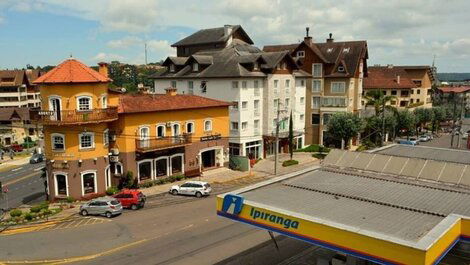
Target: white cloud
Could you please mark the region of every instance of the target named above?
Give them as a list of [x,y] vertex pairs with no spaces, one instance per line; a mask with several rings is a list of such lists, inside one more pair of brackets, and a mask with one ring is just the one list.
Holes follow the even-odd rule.
[[171,47],[169,42],[166,40],[148,40],[147,43],[148,53],[152,54],[152,57],[159,58],[164,58],[167,56],[173,56],[177,55],[175,49]]
[[101,52],[92,58],[93,61],[98,62],[104,61],[107,62],[115,60],[123,60],[124,58],[123,56],[116,54],[111,54],[103,52]]
[[116,49],[123,49],[131,47],[143,43],[143,41],[141,38],[134,36],[128,36],[121,39],[113,40],[109,41],[107,44],[108,47]]

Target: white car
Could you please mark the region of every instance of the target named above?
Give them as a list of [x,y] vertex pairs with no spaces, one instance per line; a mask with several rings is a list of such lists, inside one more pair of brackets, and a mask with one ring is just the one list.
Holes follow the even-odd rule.
[[181,185],[175,185],[170,188],[169,192],[174,195],[179,195],[177,194],[186,195],[190,195],[195,196],[199,198],[203,196],[208,196],[212,190],[210,184],[206,182],[198,181],[189,181]]
[[418,138],[420,142],[426,142],[430,140],[430,137],[427,135],[420,135],[422,136],[418,136],[420,137]]

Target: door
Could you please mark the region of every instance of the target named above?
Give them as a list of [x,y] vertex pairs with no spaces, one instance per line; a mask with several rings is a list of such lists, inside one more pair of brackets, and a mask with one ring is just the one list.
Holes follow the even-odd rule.
[[174,143],[177,143],[179,141],[179,137],[178,137],[180,134],[180,125],[175,123],[175,124],[172,125],[172,133],[173,139],[172,139]]
[[180,191],[179,192],[180,194],[184,194],[186,195],[190,194],[191,186],[193,186],[189,183],[184,183],[186,184],[182,184],[180,187]]
[[112,186],[111,179],[111,171],[110,166],[107,166],[105,170],[105,177],[106,185],[106,189]]
[[214,167],[215,165],[215,150],[209,150],[211,151],[206,151],[201,154],[202,160],[202,164],[203,168],[207,168]]
[[53,115],[51,116],[51,120],[61,121],[61,103],[59,98],[51,98],[49,103],[50,105],[50,110],[53,111]]
[[95,202],[91,202],[87,208],[88,209],[86,209],[89,214],[98,214],[99,212],[99,207],[100,209],[99,202],[97,201],[93,201]]
[[67,180],[65,175],[61,174],[57,174],[56,176],[55,174],[57,189],[57,196],[67,196]]

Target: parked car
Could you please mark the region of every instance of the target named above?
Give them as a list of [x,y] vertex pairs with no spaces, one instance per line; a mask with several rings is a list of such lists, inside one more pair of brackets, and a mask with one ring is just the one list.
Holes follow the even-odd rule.
[[420,135],[418,139],[419,141],[420,142],[426,142],[430,140],[430,137],[427,135],[421,135],[421,137]]
[[112,197],[100,197],[102,198],[97,198],[85,203],[80,206],[80,213],[82,216],[93,215],[103,215],[109,218],[113,217],[113,216],[121,214],[123,209],[121,203],[116,199]]
[[206,182],[196,181],[189,181],[185,183],[179,186],[180,185],[175,185],[171,187],[169,192],[174,195],[182,194],[183,195],[191,195],[195,196],[199,198],[203,196],[208,196],[212,190],[210,184]]
[[146,199],[146,197],[140,190],[130,189],[128,190],[123,190],[119,193],[113,196],[113,197],[119,201],[124,208],[129,208],[133,210],[136,210],[144,207]]
[[13,144],[9,147],[15,152],[21,152],[23,151],[23,147],[21,145],[15,144]]
[[44,156],[45,155],[36,153],[32,155],[30,159],[30,164],[32,164],[39,163],[44,161]]
[[415,139],[414,141],[410,139],[410,140],[405,139],[401,139],[397,140],[397,143],[400,144],[408,145],[412,145],[414,146],[418,144],[418,143]]

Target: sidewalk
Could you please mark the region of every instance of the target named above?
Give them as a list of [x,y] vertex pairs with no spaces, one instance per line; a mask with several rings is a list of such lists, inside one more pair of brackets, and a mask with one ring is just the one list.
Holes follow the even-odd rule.
[[[202,176],[193,178],[191,180],[203,181],[212,184],[219,184],[245,178],[267,178],[274,177],[274,157],[269,157],[258,162],[252,169],[251,174],[249,171],[245,172],[231,170],[225,167],[203,172]],[[278,158],[278,175],[289,173],[303,169],[319,163],[318,159],[312,157],[310,153],[302,153],[294,153],[293,159],[299,161],[298,165],[283,167],[282,162],[290,159],[290,154],[280,154]],[[160,185],[142,189],[140,190],[147,196],[155,196],[164,193],[168,193],[172,185],[180,185],[189,180],[186,180]]]
[[0,172],[8,170],[14,167],[15,167],[30,163],[29,162],[30,156],[24,157],[17,157],[15,156],[13,160],[6,156],[5,155],[3,160],[0,160]]

